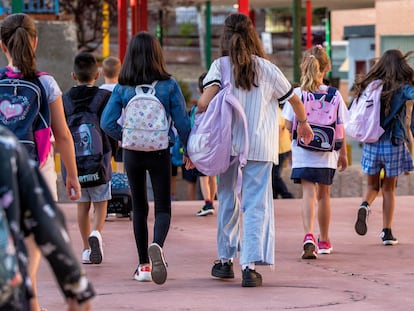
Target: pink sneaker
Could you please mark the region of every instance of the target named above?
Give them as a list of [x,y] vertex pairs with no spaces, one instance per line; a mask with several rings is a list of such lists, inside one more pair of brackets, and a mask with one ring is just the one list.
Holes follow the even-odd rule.
[[302,259],[316,259],[317,257],[317,248],[316,241],[313,235],[314,234],[309,233],[305,235],[303,244],[303,248]]
[[331,253],[333,249],[331,244],[330,241],[319,241],[318,244],[318,254],[329,254]]

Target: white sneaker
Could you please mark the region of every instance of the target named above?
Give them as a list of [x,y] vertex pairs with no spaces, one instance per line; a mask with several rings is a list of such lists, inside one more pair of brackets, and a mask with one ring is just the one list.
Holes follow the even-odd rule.
[[157,243],[152,243],[149,247],[148,252],[150,260],[151,266],[151,275],[153,282],[160,285],[166,282],[167,276],[166,262],[165,261],[162,249]]
[[82,263],[85,264],[91,264],[90,258],[91,250],[92,249],[84,249],[82,253]]
[[141,282],[150,282],[152,281],[151,274],[151,266],[147,264],[148,265],[139,265],[136,270],[134,274],[134,279]]
[[88,240],[90,247],[91,247],[90,258],[91,263],[95,264],[99,264],[101,263],[103,259],[103,255],[102,238],[100,232],[96,230],[95,230],[91,232],[91,233]]

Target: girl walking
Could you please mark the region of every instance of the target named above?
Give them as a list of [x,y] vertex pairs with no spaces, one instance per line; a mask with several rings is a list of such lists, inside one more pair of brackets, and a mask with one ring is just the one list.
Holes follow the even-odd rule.
[[[240,263],[242,267],[242,287],[254,287],[262,285],[262,275],[255,270],[255,264],[273,265],[275,248],[274,223],[274,210],[271,177],[273,163],[278,162],[278,126],[278,108],[280,102],[290,101],[300,123],[298,130],[300,136],[304,138],[305,143],[309,143],[313,135],[311,128],[307,123],[304,109],[299,97],[293,93],[292,86],[277,66],[268,61],[251,20],[245,14],[235,13],[226,18],[221,43],[221,55],[227,58],[222,61],[230,61],[231,71],[229,75],[233,86],[233,94],[238,98],[246,113],[250,146],[247,159],[247,163],[243,169],[241,201],[238,196],[237,183],[238,161],[234,161],[226,171],[218,176],[218,195],[219,205],[217,217],[217,238],[218,260],[213,264],[212,276],[220,278],[234,278],[233,261],[240,249]],[[222,86],[220,60],[218,59],[213,62],[203,82],[204,91],[198,102],[198,112],[205,111],[209,103]],[[232,127],[232,148],[237,151],[244,150],[244,128],[240,122],[233,122]],[[241,226],[243,230],[240,238],[240,231]]]
[[[186,108],[186,103],[178,83],[165,69],[165,62],[160,44],[154,36],[145,32],[140,32],[133,37],[129,43],[119,76],[118,83],[115,87],[101,117],[101,128],[110,136],[116,140],[122,140],[122,127],[117,122],[123,109],[135,94],[135,86],[143,84],[151,85],[155,81],[155,95],[164,106],[168,119],[172,118],[169,133],[169,140],[170,146],[162,150],[154,151],[139,151],[124,149],[123,158],[125,168],[131,188],[133,209],[133,226],[135,239],[139,260],[139,264],[134,274],[134,279],[141,281],[153,281],[158,284],[163,284],[167,277],[166,263],[162,249],[169,230],[171,217],[171,199],[170,195],[171,183],[171,163],[170,148],[174,143],[175,139],[171,126],[173,125],[177,130],[182,143],[186,147],[190,129],[190,121]],[[148,248],[148,225],[147,221],[149,210],[147,194],[147,172],[149,173],[154,193],[155,222],[154,224],[153,241]],[[184,156],[184,163],[191,163],[188,158]]]
[[[292,142],[292,172],[291,177],[295,183],[301,183],[303,195],[302,206],[302,219],[305,236],[303,242],[303,246],[302,259],[316,259],[318,253],[323,254],[330,254],[332,250],[332,246],[329,236],[329,231],[331,211],[330,196],[330,188],[334,177],[335,171],[339,167],[342,172],[347,166],[346,141],[342,141],[342,146],[339,151],[313,151],[306,149],[299,145],[297,139],[294,134]],[[330,69],[330,60],[325,50],[322,46],[318,45],[306,51],[303,58],[301,66],[302,71],[301,86],[295,89],[295,93],[299,96],[303,97],[308,96],[308,93],[323,93],[328,94],[328,86],[323,83],[323,79],[325,75]],[[335,113],[338,117],[337,123],[340,124],[344,121],[347,111],[346,106],[339,92],[335,89],[332,91],[339,102]],[[283,116],[291,123],[289,127],[292,128],[292,122],[295,122],[291,105],[286,104],[283,111]],[[320,233],[317,241],[314,234],[315,228],[316,203],[318,207],[317,216]]]
[[[381,98],[380,123],[385,132],[376,143],[364,143],[362,153],[361,163],[363,172],[367,177],[367,184],[362,203],[358,210],[355,231],[360,235],[365,235],[367,231],[367,222],[370,211],[370,206],[378,195],[380,188],[383,198],[383,228],[380,236],[384,245],[396,245],[398,241],[391,231],[395,206],[395,190],[397,178],[401,173],[408,172],[413,170],[412,158],[407,147],[408,138],[405,121],[406,117],[406,101],[414,98],[414,88],[413,83],[414,71],[407,62],[408,57],[412,52],[403,55],[401,51],[393,49],[386,51],[383,55],[365,76],[358,78],[355,84],[355,97],[358,98],[372,81],[381,80],[382,89]],[[382,168],[384,172],[384,178],[380,180],[380,175]]]

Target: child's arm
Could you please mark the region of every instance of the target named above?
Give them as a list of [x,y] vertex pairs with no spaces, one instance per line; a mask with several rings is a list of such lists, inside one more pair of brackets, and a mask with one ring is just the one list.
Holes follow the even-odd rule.
[[413,144],[414,140],[412,130],[411,132],[412,113],[414,102],[414,100],[411,100],[406,102],[406,120],[405,124],[408,141],[407,147],[408,147],[410,153],[413,154]]
[[344,135],[342,146],[340,150],[338,151],[339,153],[338,162],[337,166],[339,171],[341,172],[345,170],[348,166],[347,149],[346,141],[346,137]]

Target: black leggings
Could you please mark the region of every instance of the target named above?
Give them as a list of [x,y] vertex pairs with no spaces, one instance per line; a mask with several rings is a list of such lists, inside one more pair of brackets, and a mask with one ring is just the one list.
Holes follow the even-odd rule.
[[135,239],[139,258],[139,264],[149,263],[148,250],[148,225],[147,221],[148,217],[149,209],[147,193],[147,170],[149,174],[154,194],[154,210],[155,216],[153,241],[163,247],[166,238],[169,230],[171,217],[171,200],[170,196],[171,178],[171,162],[169,149],[159,151],[147,152],[124,150],[124,164],[130,185],[132,196],[133,226]]

